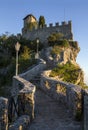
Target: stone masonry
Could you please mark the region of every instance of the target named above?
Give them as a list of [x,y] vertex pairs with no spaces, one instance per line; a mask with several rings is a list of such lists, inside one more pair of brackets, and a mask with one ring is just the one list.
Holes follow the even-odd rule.
[[0,98],[0,130],[8,130],[8,99],[1,97]]
[[85,91],[84,102],[84,130],[88,130],[88,90]]
[[81,87],[68,83],[63,82],[52,78],[46,76],[45,74],[48,73],[48,75],[50,71],[47,71],[45,72],[41,75],[41,89],[42,89],[49,95],[59,102],[61,102],[67,106],[69,110],[69,111],[73,116],[75,118],[78,112],[79,110],[81,115],[82,110],[82,91]]
[[10,124],[9,130],[26,130],[27,127],[30,122],[30,120],[29,116],[25,115],[20,116],[11,126]]
[[42,28],[33,29],[32,32],[30,29],[26,28],[25,29],[25,25],[22,29],[22,37],[23,37],[29,40],[36,40],[34,39],[39,38],[41,42],[45,42],[46,41],[47,43],[47,38],[53,33],[62,33],[64,36],[64,38],[71,40],[73,39],[72,28],[72,22],[70,21],[69,20],[67,24],[64,20],[64,23],[63,21],[61,25],[58,24],[60,23],[56,23],[56,24],[54,27],[52,23],[48,25],[50,26],[48,28],[46,25]]
[[[88,90],[81,90],[83,89],[79,86],[73,84],[67,83],[51,78],[50,78],[46,75],[49,75],[49,71],[45,71],[41,76],[41,83],[39,87],[47,94],[53,98],[58,102],[56,103],[60,103],[60,102],[65,105],[68,109],[71,116],[75,117],[79,111],[81,112],[84,112],[84,119],[83,123],[84,127],[84,130],[88,130],[88,123],[87,119],[88,115]],[[34,113],[35,103],[35,94],[36,88],[33,84],[26,80],[26,76],[25,79],[19,76],[14,76],[13,79],[13,86],[12,97],[16,100],[14,101],[18,100],[18,107],[17,105],[19,115],[22,116],[23,116],[23,118],[19,117],[18,118],[9,128],[11,128],[11,127],[13,128],[9,130],[25,130],[29,122],[30,124],[30,119],[35,119]],[[0,97],[0,130],[8,130],[8,103],[8,99],[6,99],[2,97]],[[45,64],[43,69],[42,67],[42,71],[39,71],[39,74],[45,69]],[[34,70],[32,69],[33,70],[28,72],[34,72],[35,68]],[[35,76],[38,75],[38,73],[36,73]],[[24,115],[26,114],[27,116],[25,117]],[[42,112],[41,110],[41,114],[43,114]],[[43,101],[46,102],[46,100]],[[44,95],[43,98],[44,100]],[[79,110],[84,110],[82,111]],[[71,114],[72,112],[72,116]],[[74,128],[73,130],[75,130]],[[77,130],[79,130],[78,128]],[[33,78],[34,80],[34,77]],[[42,99],[42,96],[41,97]],[[28,122],[25,122],[26,121]]]

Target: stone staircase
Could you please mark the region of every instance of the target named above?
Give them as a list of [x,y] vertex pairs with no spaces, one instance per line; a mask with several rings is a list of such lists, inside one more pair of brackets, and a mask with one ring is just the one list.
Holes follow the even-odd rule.
[[68,110],[65,105],[57,102],[53,99],[47,95],[41,90],[40,91],[38,84],[39,86],[39,80],[38,83],[35,79],[34,84],[38,85],[37,86],[37,89],[35,95],[35,118],[33,122],[29,125],[27,130],[82,130],[81,126],[81,122],[78,122],[71,118],[70,114]]

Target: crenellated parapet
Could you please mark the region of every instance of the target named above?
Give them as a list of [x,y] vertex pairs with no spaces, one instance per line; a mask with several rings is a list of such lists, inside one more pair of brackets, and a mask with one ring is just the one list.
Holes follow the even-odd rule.
[[37,39],[35,38],[39,37],[40,41],[43,42],[47,41],[47,38],[51,35],[49,34],[56,33],[62,33],[66,39],[71,40],[73,40],[72,27],[72,22],[71,21],[65,22],[67,21],[64,21],[60,23],[59,22],[55,23],[55,25],[52,24],[54,23],[50,23],[49,25],[46,24],[42,27],[44,28],[36,27],[38,28],[34,28],[31,30],[28,28],[24,26],[22,29],[22,36],[27,39],[32,40]]
[[46,27],[58,27],[56,26],[60,27],[69,26],[73,23],[70,21],[67,22],[65,21],[60,22],[62,23],[56,22],[54,26],[53,23],[50,23],[49,26],[47,24]]

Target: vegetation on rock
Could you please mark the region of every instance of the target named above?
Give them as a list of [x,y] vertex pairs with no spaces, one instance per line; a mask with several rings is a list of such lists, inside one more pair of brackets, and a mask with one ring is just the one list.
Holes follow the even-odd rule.
[[55,46],[56,45],[60,47],[66,47],[64,48],[68,47],[71,47],[79,50],[80,52],[80,49],[78,45],[77,41],[73,41],[65,39],[63,35],[64,34],[58,33],[55,33],[51,34],[48,38],[47,37],[48,41],[49,46]]
[[[17,41],[21,44],[21,47],[19,53],[19,73],[21,73],[28,69],[31,66],[36,63],[35,56],[36,51],[37,53],[37,44],[36,39],[32,41],[27,40],[21,37],[20,38],[20,39],[16,36],[12,34],[13,35],[2,34],[4,35],[0,36],[0,70],[0,88],[4,85],[11,83],[12,79],[12,78],[15,74],[16,54],[15,45]],[[63,49],[71,48],[71,50],[75,50],[77,49],[79,53],[79,51],[80,49],[77,42],[75,41],[70,41],[64,38],[63,34],[59,33],[53,33],[55,34],[51,34],[48,38],[48,42],[49,46],[52,46],[52,50],[51,52],[52,58],[55,54],[56,55],[60,54]],[[75,84],[79,75],[80,68],[71,63],[68,63],[64,65],[59,65],[55,68],[52,71],[50,75],[51,76],[57,76],[67,82],[70,82]],[[40,41],[38,47],[39,51],[41,51],[43,48],[44,46]],[[45,24],[44,20],[43,22],[43,24],[40,19],[40,25],[42,24],[42,27],[44,23]],[[83,85],[83,80],[81,80],[79,84]],[[41,17],[41,19],[45,20],[44,19],[44,18]],[[86,87],[86,85],[83,86]],[[74,55],[76,55],[75,53]]]
[[59,33],[54,33],[50,35],[47,39],[48,39],[48,43],[51,43],[48,45],[53,45],[54,44],[60,40],[63,39],[63,34]]
[[[59,65],[52,70],[50,74],[50,77],[53,77],[58,76],[60,80],[61,79],[64,81],[69,82],[75,84],[76,84],[77,80],[79,76],[79,72],[80,70],[79,66],[75,66],[74,64],[70,63],[66,63],[65,65],[63,64],[64,65]],[[79,84],[84,81],[82,79]]]

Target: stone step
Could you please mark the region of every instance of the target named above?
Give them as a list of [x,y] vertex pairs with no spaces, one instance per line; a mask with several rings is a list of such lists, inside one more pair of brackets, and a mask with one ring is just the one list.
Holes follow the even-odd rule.
[[71,117],[69,112],[68,111],[68,110],[65,105],[57,102],[52,99],[42,91],[41,90],[37,88],[37,90],[35,94],[36,98],[35,99],[35,118],[34,120],[27,130],[82,130],[81,127],[81,123],[76,121]]

